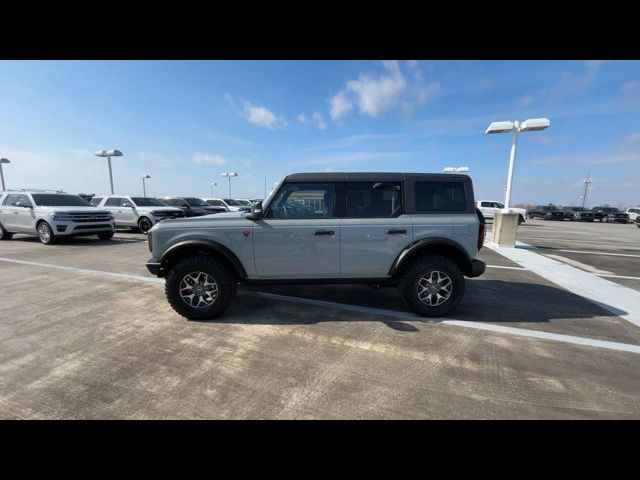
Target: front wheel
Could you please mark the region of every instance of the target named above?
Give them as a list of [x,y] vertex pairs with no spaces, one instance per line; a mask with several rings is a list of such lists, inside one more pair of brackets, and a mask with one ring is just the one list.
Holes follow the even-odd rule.
[[204,255],[196,255],[179,260],[171,269],[167,277],[165,285],[165,294],[172,308],[181,315],[192,320],[198,320],[214,318],[219,316],[227,309],[237,292],[237,279],[233,272],[223,263],[215,258]]
[[46,245],[51,245],[56,243],[56,239],[51,228],[47,223],[43,221],[38,226],[38,235],[41,242]]
[[152,224],[150,220],[145,217],[143,217],[139,219],[138,224],[138,228],[141,233],[145,234],[152,228]]
[[0,241],[3,240],[9,240],[12,238],[13,234],[14,233],[8,232],[0,223]]
[[454,310],[463,298],[465,289],[465,280],[460,268],[452,261],[445,257],[437,255],[427,255],[422,257],[409,267],[400,280],[398,287],[407,306],[421,316],[430,317],[437,317],[446,315]]

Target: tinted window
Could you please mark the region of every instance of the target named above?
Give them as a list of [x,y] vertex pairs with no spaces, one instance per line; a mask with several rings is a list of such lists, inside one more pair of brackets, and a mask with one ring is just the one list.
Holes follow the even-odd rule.
[[224,207],[225,206],[223,202],[219,200],[207,200],[206,203],[211,206],[220,206]]
[[481,207],[491,207],[493,206],[493,202],[481,202]]
[[441,211],[452,212],[456,211],[461,212],[467,210],[467,205],[464,182],[434,181],[415,181],[415,206],[417,212]]
[[20,195],[18,202],[22,202],[23,205],[32,205],[31,201],[27,195]]
[[376,182],[349,182],[345,184],[346,204],[346,217],[351,218],[387,218],[398,216],[402,211],[401,188],[399,182],[388,183]]
[[191,206],[206,206],[206,204],[202,199],[191,197],[185,197],[184,200]]
[[98,206],[101,201],[102,201],[102,197],[95,197],[91,199],[90,203],[94,206]]
[[233,199],[224,199],[224,201],[227,205],[234,206],[243,206],[242,204],[237,201]]
[[161,206],[166,206],[165,204],[158,200],[154,198],[148,197],[132,197],[131,199],[137,207],[138,206],[142,207]]
[[17,203],[20,196],[21,195],[13,194],[9,194],[5,199],[3,203],[3,205],[8,206],[14,206],[16,202]]
[[41,206],[79,206],[85,207],[91,205],[79,196],[75,195],[53,194],[32,194],[32,197],[35,204]]
[[121,206],[122,201],[123,199],[119,197],[111,197],[110,199],[109,197],[105,203],[105,206]]
[[271,203],[267,215],[268,218],[332,218],[335,200],[335,187],[333,183],[285,183],[279,191],[274,199]]

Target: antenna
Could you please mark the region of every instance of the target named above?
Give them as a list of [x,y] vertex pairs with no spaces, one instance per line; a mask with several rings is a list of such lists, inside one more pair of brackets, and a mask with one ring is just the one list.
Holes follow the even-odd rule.
[[590,172],[589,171],[587,179],[584,180],[584,192],[582,198],[582,208],[584,209],[585,204],[587,196],[588,188],[592,181],[590,176]]

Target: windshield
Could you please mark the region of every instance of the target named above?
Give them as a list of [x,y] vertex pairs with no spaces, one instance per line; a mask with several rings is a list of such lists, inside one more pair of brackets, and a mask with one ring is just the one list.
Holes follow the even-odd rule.
[[207,205],[202,199],[191,197],[185,197],[184,200],[191,206],[207,206]]
[[135,205],[140,207],[163,206],[167,205],[157,199],[148,197],[131,197],[131,199]]
[[252,206],[252,203],[248,200],[239,200],[237,201],[243,205],[248,206]]
[[223,199],[226,204],[227,202],[227,205],[236,206],[244,206],[244,205],[235,200],[231,199]]
[[92,205],[79,196],[75,195],[53,194],[32,194],[32,197],[35,204],[39,206],[66,206],[89,207]]
[[556,207],[548,206],[547,206],[542,208],[544,209],[542,210],[547,211],[554,211],[558,209]]

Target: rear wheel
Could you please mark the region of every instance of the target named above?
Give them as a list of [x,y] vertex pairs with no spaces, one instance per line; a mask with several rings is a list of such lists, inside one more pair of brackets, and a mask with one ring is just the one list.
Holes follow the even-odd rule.
[[145,217],[141,217],[138,222],[138,228],[140,232],[145,234],[152,228],[152,224],[150,220],[149,219]]
[[465,285],[464,277],[459,267],[452,261],[445,257],[437,255],[427,255],[420,258],[402,275],[398,287],[407,306],[421,316],[436,317],[445,315],[453,311],[464,297]]
[[203,255],[196,255],[179,260],[171,269],[167,277],[165,287],[165,294],[170,304],[175,311],[188,319],[199,320],[218,317],[227,309],[237,292],[237,279],[234,273],[223,263],[215,258]]
[[43,221],[39,224],[37,229],[39,238],[41,242],[46,245],[51,245],[56,243],[56,239],[51,228],[47,223]]
[[12,238],[13,234],[14,233],[8,232],[0,223],[0,240],[9,240]]

